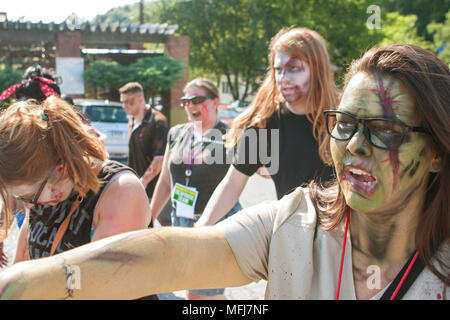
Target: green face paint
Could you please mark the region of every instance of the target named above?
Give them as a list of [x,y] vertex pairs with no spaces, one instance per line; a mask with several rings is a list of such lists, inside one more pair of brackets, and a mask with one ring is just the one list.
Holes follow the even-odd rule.
[[[380,149],[369,144],[363,132],[361,123],[352,138],[346,141],[331,140],[331,151],[334,164],[343,193],[347,203],[352,209],[363,212],[394,210],[400,206],[417,192],[425,193],[421,188],[425,187],[430,167],[432,157],[425,133],[408,132],[398,150],[393,151]],[[414,101],[402,84],[392,77],[359,73],[350,80],[337,110],[346,112],[361,118],[381,118],[397,120],[408,126],[420,126],[421,120],[415,109]]]

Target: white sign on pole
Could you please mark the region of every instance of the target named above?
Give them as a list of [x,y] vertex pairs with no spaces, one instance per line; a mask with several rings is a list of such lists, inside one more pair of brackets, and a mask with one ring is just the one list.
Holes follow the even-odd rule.
[[81,95],[85,93],[83,74],[84,70],[84,58],[68,57],[56,57],[56,71],[58,75],[62,78],[62,84],[60,84],[61,94],[77,94]]

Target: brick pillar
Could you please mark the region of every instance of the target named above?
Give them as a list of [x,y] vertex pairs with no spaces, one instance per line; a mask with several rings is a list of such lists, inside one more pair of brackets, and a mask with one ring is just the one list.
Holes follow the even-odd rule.
[[72,32],[68,31],[66,32],[58,32],[56,38],[56,57],[81,57],[81,48],[80,50],[81,42],[81,33],[77,31]]
[[175,36],[171,35],[167,36],[164,48],[164,54],[170,56],[175,59],[184,61],[186,68],[186,72],[181,80],[178,82],[169,90],[167,99],[171,110],[180,108],[179,100],[183,95],[183,87],[187,84],[189,77],[188,71],[189,59],[189,36]]
[[[74,98],[77,97],[81,97],[85,92],[83,76],[84,68],[83,59],[81,55],[81,33],[78,31],[61,31],[56,34],[56,47],[55,58],[56,70],[58,74],[63,80],[63,81],[60,87],[62,94],[68,94]],[[77,67],[74,69],[74,65]]]

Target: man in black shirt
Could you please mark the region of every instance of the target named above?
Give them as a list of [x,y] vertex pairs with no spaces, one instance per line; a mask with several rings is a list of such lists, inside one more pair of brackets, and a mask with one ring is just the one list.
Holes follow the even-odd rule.
[[168,131],[168,122],[165,116],[160,112],[151,108],[146,105],[142,86],[136,82],[129,82],[119,89],[120,95],[120,100],[124,109],[132,118],[129,123],[129,152],[128,165],[136,171],[147,192],[147,196],[151,199],[162,166]]

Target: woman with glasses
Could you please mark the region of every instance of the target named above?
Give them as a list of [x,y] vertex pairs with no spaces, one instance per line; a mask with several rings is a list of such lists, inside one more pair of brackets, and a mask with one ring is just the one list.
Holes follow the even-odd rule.
[[[326,111],[331,154],[338,179],[324,188],[313,182],[306,188],[298,188],[278,201],[265,203],[246,209],[214,226],[184,230],[169,228],[152,234],[142,232],[130,233],[109,239],[99,247],[88,247],[61,255],[66,264],[77,265],[85,276],[96,280],[74,293],[76,297],[134,297],[118,291],[111,293],[100,283],[121,269],[123,261],[106,263],[100,257],[127,253],[127,264],[134,263],[126,277],[115,277],[114,286],[119,288],[132,285],[138,294],[189,287],[204,288],[212,286],[235,286],[267,278],[266,299],[385,299],[448,300],[450,265],[449,190],[450,114],[450,70],[448,65],[433,54],[416,46],[406,44],[371,49],[351,65],[345,81],[343,95],[337,107]],[[44,263],[31,263],[0,274],[0,293],[4,287],[5,297],[37,297],[60,298],[62,293],[52,294],[39,288],[44,285],[64,291],[66,278],[65,267],[56,259],[49,259]],[[97,271],[99,264],[103,266],[102,272]],[[147,277],[157,272],[159,277]]]
[[[218,90],[215,84],[207,78],[196,78],[188,83],[184,89],[185,96],[181,98],[181,105],[186,111],[189,122],[178,125],[170,129],[161,174],[156,185],[150,206],[152,216],[155,220],[170,197],[172,204],[171,221],[173,226],[192,227],[201,215],[209,198],[218,184],[224,177],[228,169],[226,150],[222,138],[226,132],[227,126],[218,119],[217,109],[220,103]],[[198,290],[191,290],[187,292],[188,299],[197,300],[225,299],[223,287],[218,289]],[[223,219],[227,218],[242,208],[238,200],[230,205],[230,209]]]
[[117,162],[108,160],[103,144],[89,132],[89,128],[81,119],[76,111],[62,99],[52,96],[40,103],[36,100],[30,100],[17,102],[8,107],[0,116],[0,190],[3,200],[13,198],[16,203],[21,203],[27,210],[26,218],[20,230],[15,259],[15,263],[30,259],[36,259],[59,253],[115,234],[145,228],[149,215],[149,207],[142,184],[131,169]]
[[[269,47],[269,70],[252,103],[244,113],[235,120],[227,137],[227,142],[235,151],[235,160],[222,181],[212,196],[202,216],[196,226],[211,225],[222,217],[241,194],[250,176],[257,172],[263,172],[272,178],[279,199],[299,186],[312,180],[325,181],[332,178],[332,168],[324,165],[330,163],[323,112],[324,108],[336,104],[338,95],[325,42],[321,35],[314,31],[306,28],[283,28],[272,40]],[[268,155],[268,159],[264,159],[264,155]]]

